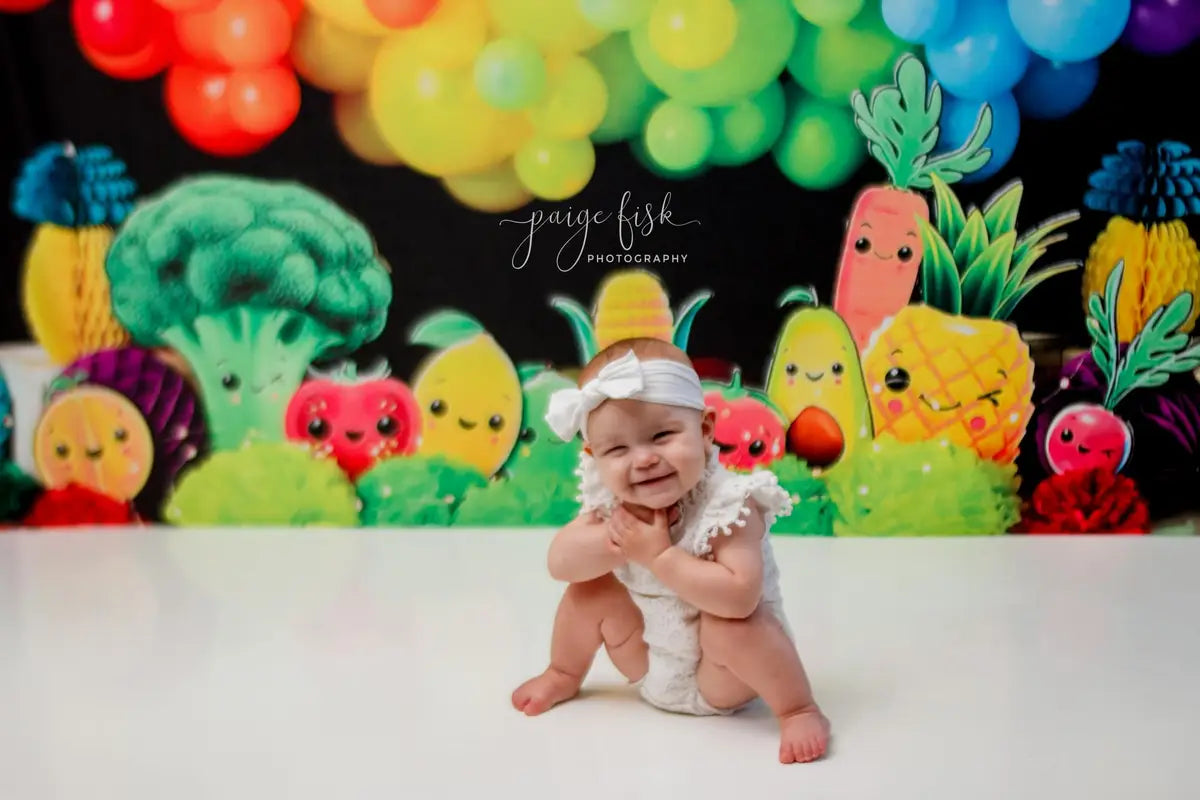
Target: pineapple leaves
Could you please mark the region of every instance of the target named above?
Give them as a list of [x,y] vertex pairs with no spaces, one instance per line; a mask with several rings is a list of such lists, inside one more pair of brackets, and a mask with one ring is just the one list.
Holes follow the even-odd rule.
[[961,290],[963,301],[963,313],[971,317],[992,318],[1002,302],[1006,275],[1016,237],[1015,231],[1009,230],[989,245],[971,261],[962,279]]
[[1016,226],[1017,214],[1023,193],[1023,183],[1019,180],[1014,180],[1004,187],[985,204],[983,216],[990,240],[994,240],[1002,233],[1006,231],[1015,231]]
[[961,314],[962,294],[959,276],[955,260],[950,248],[934,228],[924,219],[918,216],[917,221],[924,254],[921,268],[922,288],[922,296],[926,304],[950,314]]
[[953,253],[956,264],[963,265],[969,265],[989,246],[988,233],[982,214],[974,208],[967,217],[962,233],[953,247]]
[[1056,264],[1038,271],[1035,275],[1022,283],[1014,286],[1010,285],[1005,288],[1004,299],[993,318],[1002,321],[1008,319],[1019,304],[1032,290],[1050,278],[1076,270],[1082,265],[1080,261],[1069,261]]
[[913,53],[907,53],[896,62],[893,84],[875,87],[869,102],[861,91],[856,90],[850,98],[855,117],[855,124],[868,140],[870,153],[886,168],[893,185],[899,188],[928,188],[930,184],[926,168],[928,156],[937,143],[942,105],[940,87],[935,83],[929,88],[924,64]]
[[[1185,291],[1176,296],[1169,304],[1156,310],[1147,321],[1143,329],[1137,334],[1116,366],[1104,400],[1104,407],[1111,411],[1129,394],[1138,389],[1159,387],[1165,384],[1172,374],[1191,371],[1200,366],[1200,342],[1188,347],[1189,337],[1178,330],[1188,320],[1194,300],[1193,295]],[[1115,328],[1115,300],[1116,292],[1112,290],[1113,304],[1105,310],[1111,317],[1106,323]],[[1120,281],[1117,268],[1113,270],[1116,280],[1110,275],[1109,286]]]
[[964,211],[955,194],[951,191],[946,183],[935,175],[931,177],[936,203],[936,220],[938,231],[943,239],[952,249],[961,234],[966,222]]
[[1038,226],[1028,232],[1019,239],[1014,250],[1014,260],[1017,264],[1026,263],[1025,269],[1015,281],[1014,285],[1020,282],[1037,256],[1027,261],[1027,254],[1041,246],[1043,252],[1051,245],[1066,238],[1065,234],[1055,237],[1048,237],[1050,233],[1079,219],[1080,215],[1078,211],[1069,211],[1044,221]]

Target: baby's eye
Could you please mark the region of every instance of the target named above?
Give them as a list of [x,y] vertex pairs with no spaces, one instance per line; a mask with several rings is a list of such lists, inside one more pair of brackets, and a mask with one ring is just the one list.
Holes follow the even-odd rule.
[[604,451],[604,455],[608,456],[617,455],[625,451],[626,448],[623,446],[614,446]]
[[660,431],[653,437],[655,441],[660,441],[672,435],[675,431]]

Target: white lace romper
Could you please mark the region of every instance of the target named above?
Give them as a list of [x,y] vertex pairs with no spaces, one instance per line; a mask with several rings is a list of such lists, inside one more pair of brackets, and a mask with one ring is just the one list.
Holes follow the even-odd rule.
[[[663,710],[694,715],[728,715],[740,709],[715,709],[701,697],[695,675],[700,658],[698,609],[679,598],[644,567],[630,562],[614,571],[615,577],[627,588],[644,617],[644,637],[649,649],[649,670],[636,685],[645,701]],[[778,618],[790,639],[794,637],[783,610],[778,568],[774,558],[769,532],[774,519],[791,513],[791,500],[772,473],[766,469],[747,474],[729,472],[718,461],[718,450],[712,448],[703,478],[681,501],[681,516],[670,532],[673,544],[698,557],[712,559],[710,539],[718,534],[732,535],[746,523],[740,516],[750,513],[745,501],[752,497],[765,511],[766,531],[762,537],[763,571],[762,605]],[[596,511],[606,518],[616,503],[614,496],[603,486],[591,455],[582,453],[579,468],[581,513]]]

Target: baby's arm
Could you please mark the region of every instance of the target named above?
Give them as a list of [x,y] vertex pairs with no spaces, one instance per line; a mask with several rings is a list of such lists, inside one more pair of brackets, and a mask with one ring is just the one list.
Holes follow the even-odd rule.
[[732,536],[718,534],[711,539],[714,560],[710,561],[696,557],[677,547],[670,547],[654,559],[650,568],[659,580],[686,602],[711,615],[731,619],[745,619],[755,611],[761,598],[763,574],[762,538],[765,533],[765,523],[761,509],[755,502],[749,501],[750,514],[745,517],[746,526],[732,528]]
[[550,575],[556,580],[571,583],[581,583],[606,575],[626,562],[619,550],[613,546],[607,532],[607,522],[595,512],[581,515],[561,529],[554,538],[549,549],[548,564]]

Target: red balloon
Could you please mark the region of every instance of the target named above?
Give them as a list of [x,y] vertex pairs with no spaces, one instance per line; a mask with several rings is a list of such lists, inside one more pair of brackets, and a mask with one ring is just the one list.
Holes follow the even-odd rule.
[[210,10],[218,4],[221,0],[154,0],[158,5],[167,10],[176,13],[200,11]]
[[149,0],[73,0],[71,10],[72,23],[79,43],[91,50],[110,55],[127,55],[144,48],[149,41],[156,26],[165,22],[167,13]]
[[231,66],[248,67],[265,66],[277,62],[289,52],[292,36],[292,20],[286,7],[278,0],[223,0],[212,12],[213,46],[223,62]]
[[48,5],[51,0],[0,0],[0,12],[13,12],[17,13],[33,11]]
[[383,24],[393,28],[399,28],[415,26],[427,18],[438,4],[438,0],[365,0],[367,9]]
[[287,11],[294,26],[303,15],[305,8],[304,0],[281,0]]
[[232,157],[247,155],[264,147],[274,136],[267,134],[249,132],[238,126],[231,113],[230,93],[231,72],[186,63],[173,65],[168,71],[164,85],[164,98],[169,118],[184,139],[198,149],[217,156]]
[[155,30],[149,41],[139,50],[123,55],[111,55],[94,50],[80,42],[80,49],[86,59],[98,70],[112,77],[124,80],[142,80],[158,74],[173,62],[178,51],[173,28],[167,23]]
[[241,128],[252,133],[276,137],[288,128],[294,121],[299,113],[301,101],[301,86],[293,69],[287,67],[276,65],[264,68],[235,70],[230,77],[229,86],[230,113],[235,123]]

